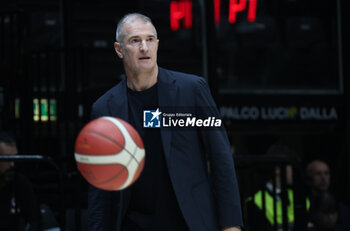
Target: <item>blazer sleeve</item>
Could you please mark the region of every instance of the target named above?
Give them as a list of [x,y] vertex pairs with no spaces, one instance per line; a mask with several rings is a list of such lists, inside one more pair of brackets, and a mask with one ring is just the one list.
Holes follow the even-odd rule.
[[[211,175],[213,182],[213,189],[217,207],[218,221],[220,227],[239,226],[243,227],[243,224],[239,191],[235,171],[233,158],[231,153],[230,144],[224,127],[222,124],[221,127],[215,128],[201,128],[201,134],[203,143],[206,154],[209,159],[211,168]],[[207,84],[203,78],[200,77],[196,85],[196,103],[198,116],[203,118],[212,117],[219,119],[220,115]]]
[[118,198],[120,193],[118,192],[107,191],[99,189],[89,184],[88,199],[88,227],[89,231],[113,231],[117,229],[117,210],[116,212],[117,207],[116,198]]
[[[91,185],[89,185],[88,192],[88,231],[113,231],[117,229],[117,201],[120,195],[120,192],[108,191],[102,190]],[[98,118],[101,114],[96,111],[93,106],[91,114],[91,120]]]

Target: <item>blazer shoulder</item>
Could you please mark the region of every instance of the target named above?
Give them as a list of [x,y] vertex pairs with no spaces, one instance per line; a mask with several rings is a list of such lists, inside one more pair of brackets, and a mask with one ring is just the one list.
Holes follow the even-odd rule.
[[182,85],[187,85],[194,86],[194,85],[206,83],[206,80],[202,77],[197,75],[180,72],[164,69],[163,69],[166,73],[166,74],[170,76],[176,80],[177,84]]
[[102,103],[106,102],[109,98],[113,96],[113,92],[116,90],[118,85],[116,85],[110,89],[97,99],[94,103],[94,105],[102,104]]
[[96,112],[102,112],[107,109],[106,105],[110,99],[116,95],[120,89],[122,84],[123,79],[122,81],[121,81],[117,84],[106,92],[95,101],[92,106],[92,110]]

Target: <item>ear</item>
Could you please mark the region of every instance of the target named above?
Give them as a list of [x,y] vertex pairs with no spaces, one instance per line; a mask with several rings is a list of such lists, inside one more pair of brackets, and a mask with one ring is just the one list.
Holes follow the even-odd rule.
[[115,50],[119,58],[123,59],[122,47],[120,43],[116,42],[115,41],[114,46]]

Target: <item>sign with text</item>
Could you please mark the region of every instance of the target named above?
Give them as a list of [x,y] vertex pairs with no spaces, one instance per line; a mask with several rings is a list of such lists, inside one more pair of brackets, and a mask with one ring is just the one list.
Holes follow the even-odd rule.
[[223,119],[236,120],[251,120],[274,121],[291,121],[295,120],[302,121],[337,121],[339,118],[339,113],[336,107],[332,106],[251,106],[247,105],[245,106],[224,106],[220,107],[220,112]]
[[[170,26],[173,31],[179,30],[181,26],[180,22],[182,21],[182,24],[185,29],[192,29],[193,21],[192,0],[180,0],[178,1],[170,1]],[[228,19],[227,19],[229,23],[234,24],[237,20],[237,14],[247,10],[247,18],[246,18],[248,22],[254,22],[256,19],[257,4],[257,0],[229,0],[228,11]],[[221,0],[213,0],[214,10],[214,20],[216,25],[220,24],[221,12],[222,5]]]

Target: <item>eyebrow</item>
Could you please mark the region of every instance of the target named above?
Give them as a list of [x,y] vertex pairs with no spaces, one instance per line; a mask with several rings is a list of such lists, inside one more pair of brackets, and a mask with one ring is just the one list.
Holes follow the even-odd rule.
[[[135,36],[131,36],[128,40],[130,40],[134,38],[139,38],[142,36],[136,35]],[[151,38],[156,38],[156,36],[154,35],[149,35],[146,37],[150,38],[153,37]]]

